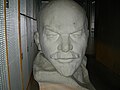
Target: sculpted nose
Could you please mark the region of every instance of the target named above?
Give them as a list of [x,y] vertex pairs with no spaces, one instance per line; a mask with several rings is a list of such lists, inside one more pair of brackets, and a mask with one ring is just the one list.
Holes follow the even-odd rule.
[[69,39],[69,37],[66,37],[62,38],[61,43],[58,45],[58,49],[64,52],[68,52],[68,51],[73,49],[73,47]]

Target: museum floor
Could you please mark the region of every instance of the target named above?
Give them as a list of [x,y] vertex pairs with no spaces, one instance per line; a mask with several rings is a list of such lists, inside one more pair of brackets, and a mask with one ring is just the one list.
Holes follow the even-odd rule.
[[[87,56],[88,60],[88,62],[87,67],[89,72],[90,78],[91,81],[96,89],[97,90],[120,90],[120,77],[119,77],[112,73],[108,71],[107,70],[104,66],[102,66],[98,63],[96,62],[94,57],[92,56]],[[27,90],[39,90],[38,84],[37,83],[32,76],[31,80],[31,84],[30,82],[29,89]]]

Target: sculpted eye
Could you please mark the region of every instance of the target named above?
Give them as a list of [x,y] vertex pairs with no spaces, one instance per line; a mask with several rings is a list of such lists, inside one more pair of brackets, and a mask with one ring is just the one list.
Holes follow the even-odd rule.
[[78,31],[70,34],[70,37],[74,39],[76,38],[80,38],[82,34],[83,31],[81,30]]
[[59,34],[49,29],[48,29],[46,30],[45,31],[45,35],[46,35],[48,39],[55,39],[59,37]]

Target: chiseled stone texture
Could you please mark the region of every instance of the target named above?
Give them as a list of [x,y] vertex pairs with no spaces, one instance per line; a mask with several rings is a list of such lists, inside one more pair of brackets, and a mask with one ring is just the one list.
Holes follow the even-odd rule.
[[[40,13],[39,24],[38,32],[36,32],[35,37],[35,41],[40,51],[36,57],[33,67],[34,77],[36,81],[40,84],[41,90],[94,90],[94,88],[90,82],[89,79],[88,73],[86,68],[86,64],[87,60],[85,56],[84,57],[87,45],[88,33],[89,33],[87,27],[87,19],[86,14],[82,7],[75,2],[71,0],[54,0],[44,7]],[[58,89],[58,88],[62,88],[63,89]]]

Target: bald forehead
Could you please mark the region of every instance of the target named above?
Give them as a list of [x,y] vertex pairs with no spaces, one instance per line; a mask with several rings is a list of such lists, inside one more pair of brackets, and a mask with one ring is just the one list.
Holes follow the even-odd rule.
[[53,0],[49,3],[44,7],[43,6],[42,13],[48,13],[46,11],[50,12],[49,11],[51,12],[57,10],[61,10],[65,9],[70,10],[68,9],[73,10],[78,10],[79,8],[79,11],[84,12],[83,8],[78,4],[74,1],[72,0]]
[[84,24],[85,18],[85,13],[83,9],[78,4],[71,0],[54,0],[48,4],[43,10],[41,14],[41,22],[42,22],[44,26],[48,26],[53,27],[58,29],[59,27],[59,30],[64,30],[64,29],[68,31],[70,28],[74,30],[75,31],[79,29],[80,26],[81,28]]

